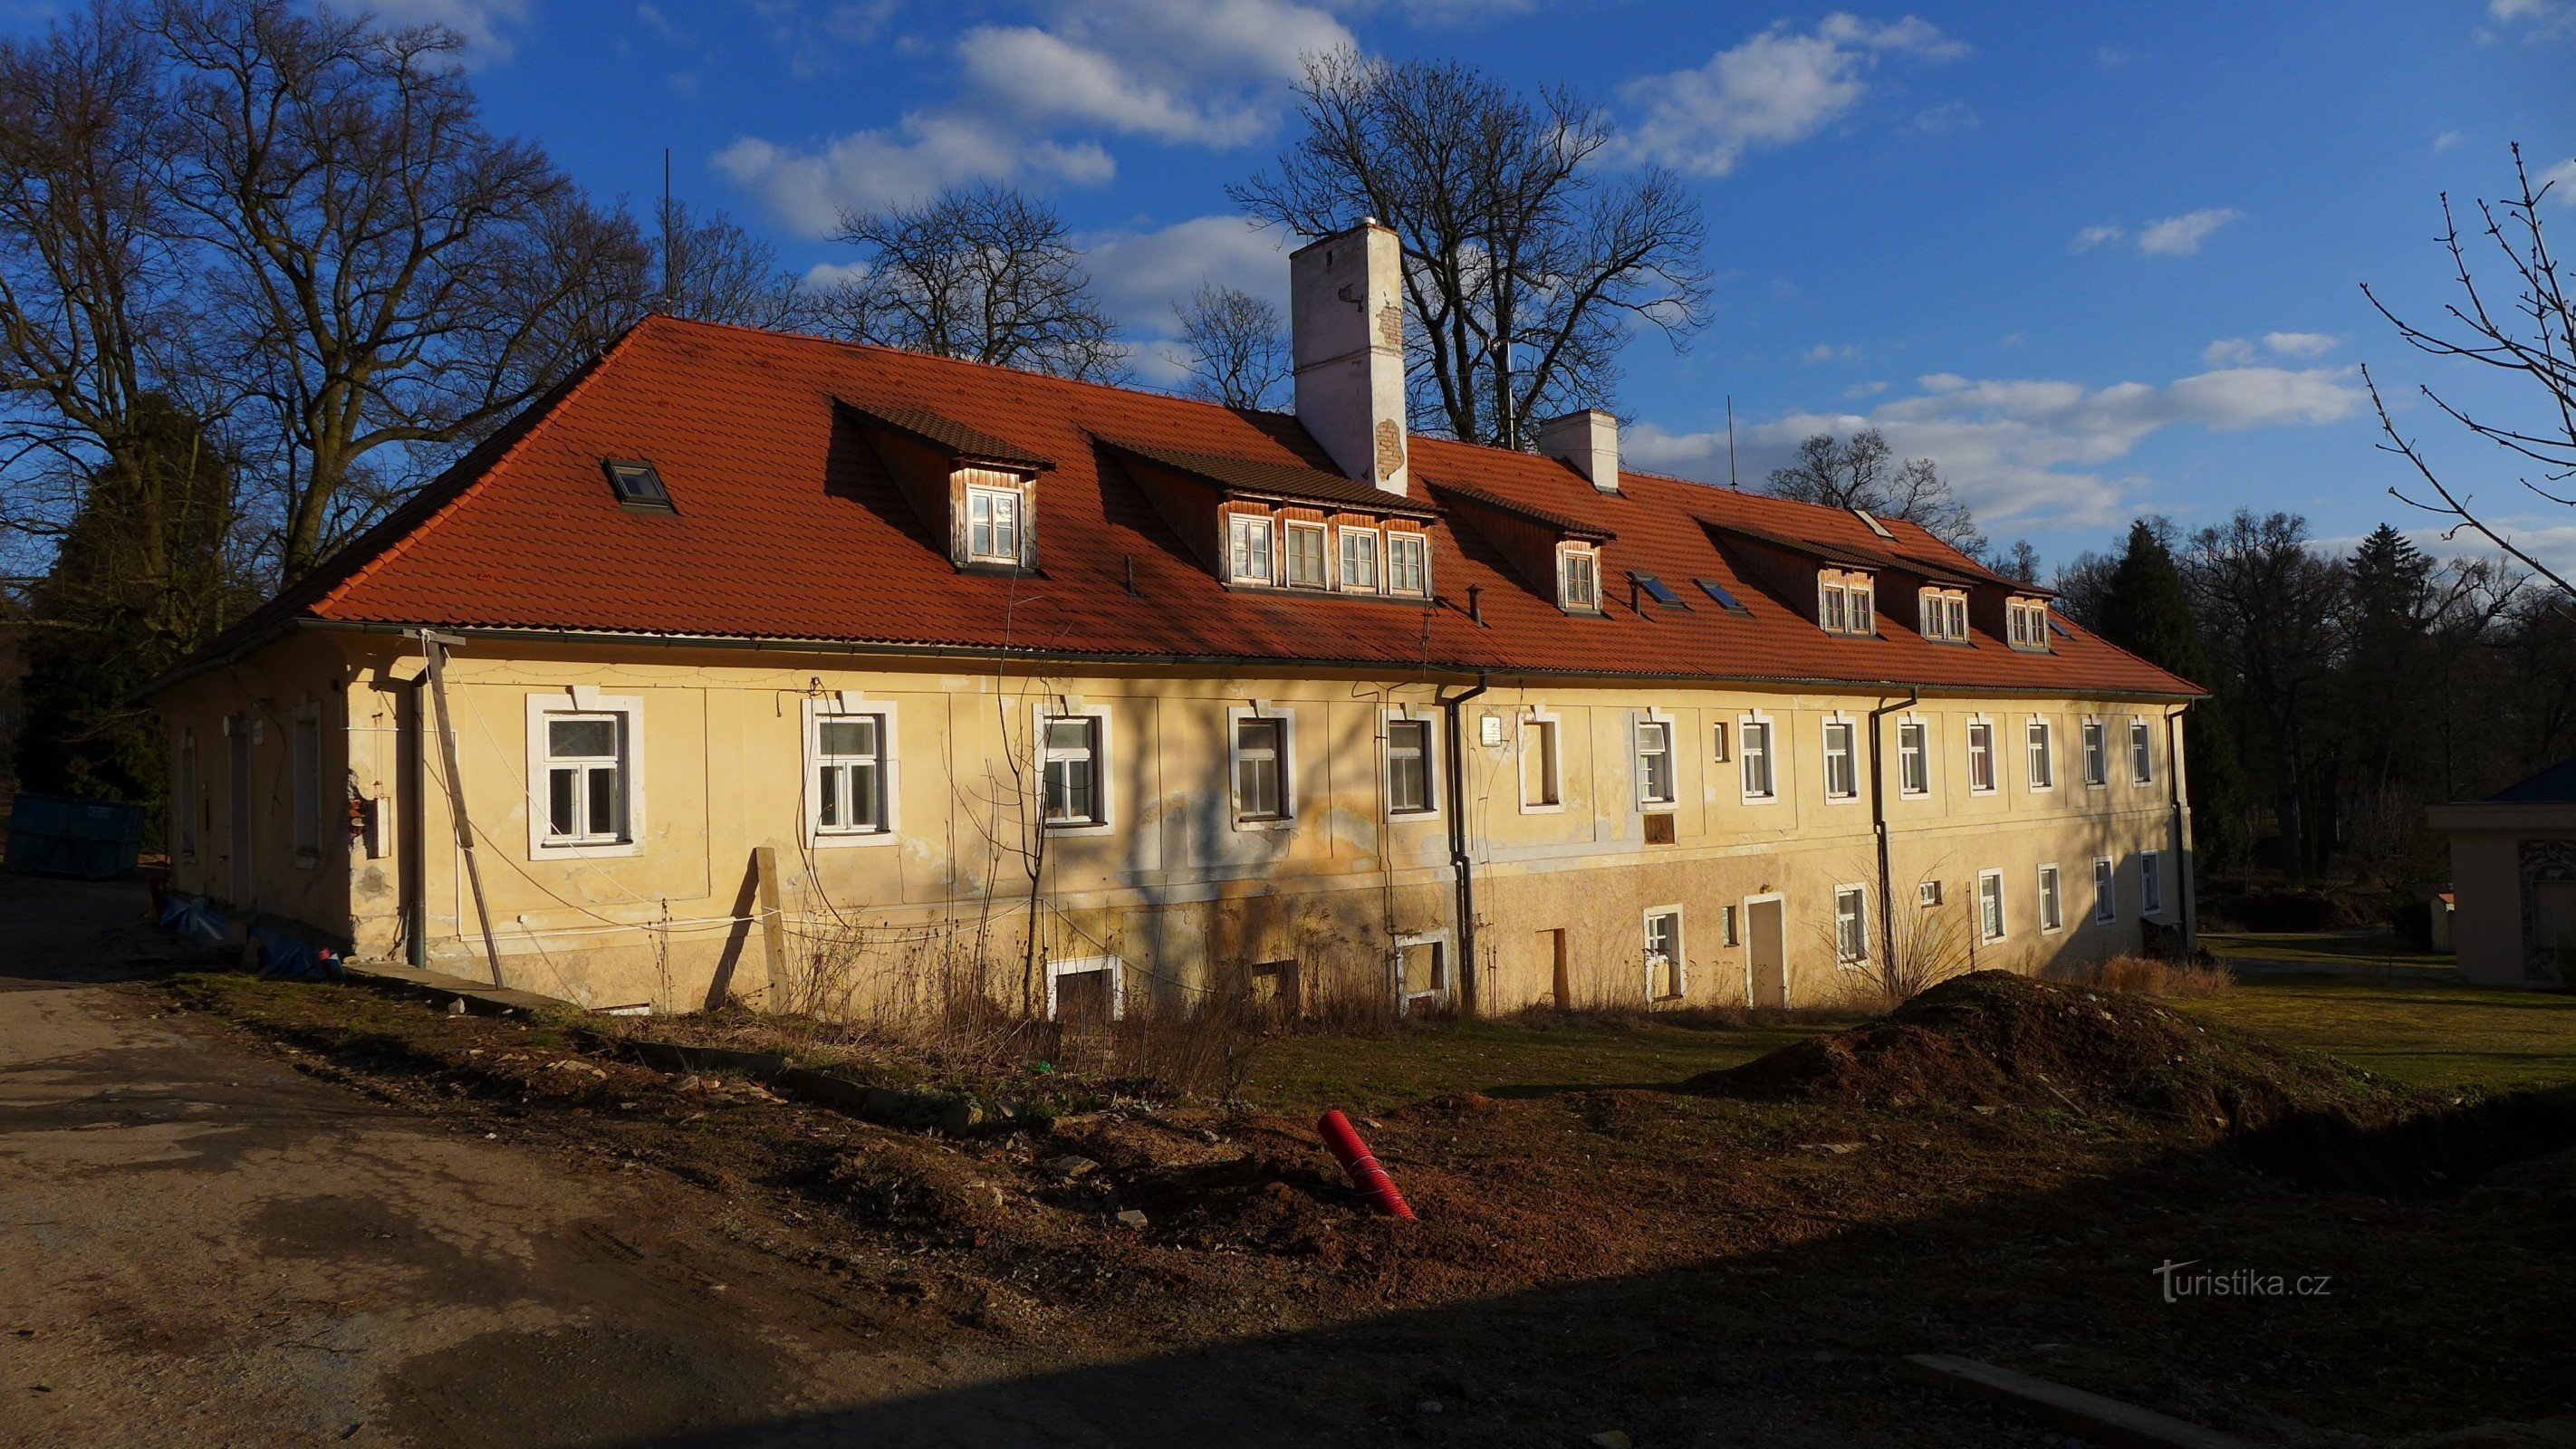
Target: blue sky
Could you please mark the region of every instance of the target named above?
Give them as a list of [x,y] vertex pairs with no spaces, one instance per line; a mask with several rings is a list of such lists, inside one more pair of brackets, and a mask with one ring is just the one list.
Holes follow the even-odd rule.
[[[1078,0],[1074,3],[401,0],[387,10],[460,26],[494,124],[537,137],[592,190],[649,201],[670,147],[679,192],[761,229],[799,271],[849,260],[824,237],[837,208],[900,200],[951,181],[1002,178],[1046,194],[1084,235],[1101,292],[1140,341],[1169,330],[1169,301],[1207,275],[1276,297],[1285,279],[1277,243],[1233,221],[1223,187],[1264,164],[1285,140],[1283,86],[1303,51],[1349,41],[1377,54],[1457,56],[1519,83],[1569,82],[1604,103],[1628,137],[1624,155],[1674,166],[1705,199],[1716,284],[1712,323],[1681,356],[1650,338],[1631,349],[1623,395],[1630,464],[1723,481],[1728,396],[1748,481],[1813,429],[1876,422],[1905,453],[1935,456],[1999,538],[2029,535],[2052,562],[2110,543],[2130,515],[2153,509],[2197,525],[2241,504],[2305,511],[2325,539],[2351,538],[2383,518],[2420,525],[2384,494],[2401,464],[2381,452],[2355,367],[2511,403],[2408,353],[2362,302],[2362,280],[2419,314],[2445,301],[2436,196],[2494,196],[2508,180],[2508,141],[2569,175],[2551,215],[2576,238],[2576,0],[2109,5],[1945,4],[1841,10],[1562,0]],[[2491,451],[2437,449],[2556,558],[2576,558],[2576,515],[2525,502]],[[2419,405],[2403,421],[2440,446],[2446,430]]]

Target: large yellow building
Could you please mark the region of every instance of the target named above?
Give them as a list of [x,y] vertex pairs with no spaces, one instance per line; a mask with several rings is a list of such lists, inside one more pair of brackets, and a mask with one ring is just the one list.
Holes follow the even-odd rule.
[[1549,425],[1532,455],[1406,435],[1393,237],[1364,227],[1293,257],[1297,411],[1274,415],[807,338],[653,319],[160,689],[173,737],[175,886],[354,948],[604,1007],[696,1008],[731,993],[799,1009],[843,1010],[967,988],[1040,1012],[1224,993],[1504,1010],[1531,1003],[1812,1002],[1945,951],[2016,969],[2137,949],[2154,930],[2190,939],[2189,844],[2179,717],[2196,689],[2053,616],[2045,591],[1989,572],[1916,526],[1621,470],[1614,420],[1585,412]]

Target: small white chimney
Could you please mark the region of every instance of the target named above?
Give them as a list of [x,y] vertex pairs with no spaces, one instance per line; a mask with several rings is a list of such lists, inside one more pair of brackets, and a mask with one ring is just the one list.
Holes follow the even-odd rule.
[[1296,415],[1346,475],[1398,496],[1408,489],[1400,245],[1394,232],[1370,218],[1352,230],[1314,242],[1291,255],[1291,319]]
[[1603,411],[1587,409],[1555,418],[1540,425],[1537,448],[1545,456],[1566,462],[1590,481],[1599,492],[1619,494],[1619,460],[1618,425],[1614,416]]

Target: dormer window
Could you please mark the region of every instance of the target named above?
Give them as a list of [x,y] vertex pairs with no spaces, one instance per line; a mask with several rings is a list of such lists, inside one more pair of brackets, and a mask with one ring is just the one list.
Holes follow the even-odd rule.
[[[1023,559],[1022,526],[1025,498],[1022,486],[997,486],[990,482],[970,482],[965,489],[967,520],[967,562],[1018,567]],[[1007,475],[980,474],[989,479]]]
[[2008,640],[2013,648],[2044,652],[2050,648],[2049,638],[2051,626],[2046,600],[2015,598],[2007,601]]
[[1275,581],[1273,554],[1273,521],[1267,514],[1232,513],[1227,517],[1229,581],[1239,584],[1272,585]]
[[1874,584],[1868,574],[1824,570],[1819,572],[1819,598],[1818,621],[1821,628],[1830,633],[1868,635],[1875,633]]
[[1928,639],[1963,643],[1968,638],[1967,605],[1965,593],[1955,590],[1927,588],[1920,592],[1920,633]]
[[1419,597],[1428,595],[1427,540],[1423,535],[1390,531],[1386,534],[1388,592],[1396,594]]
[[1284,584],[1292,588],[1321,589],[1327,587],[1326,530],[1322,524],[1291,521],[1284,524],[1282,532]]
[[602,459],[603,465],[619,503],[632,510],[674,512],[674,506],[654,464],[643,460]]
[[1570,612],[1600,612],[1599,577],[1597,549],[1589,545],[1561,545],[1558,554],[1559,607]]
[[1341,587],[1344,592],[1375,593],[1380,591],[1379,565],[1380,533],[1374,528],[1346,526],[1339,528],[1341,560]]

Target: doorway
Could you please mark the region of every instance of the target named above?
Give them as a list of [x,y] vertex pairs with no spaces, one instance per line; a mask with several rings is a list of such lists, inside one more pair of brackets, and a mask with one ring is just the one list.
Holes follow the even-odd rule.
[[252,866],[252,814],[253,722],[245,717],[235,716],[228,720],[229,772],[228,784],[230,897],[229,904],[238,912],[247,912],[251,907],[254,884]]
[[1789,1004],[1785,944],[1785,900],[1777,895],[1746,900],[1747,983],[1748,1001],[1754,1007],[1785,1007]]

